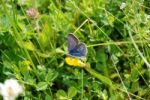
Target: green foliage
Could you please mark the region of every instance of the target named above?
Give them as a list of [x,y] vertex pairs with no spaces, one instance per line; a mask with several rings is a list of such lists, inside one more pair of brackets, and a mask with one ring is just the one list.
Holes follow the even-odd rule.
[[[127,0],[123,2],[123,0],[0,0],[0,74],[0,81],[2,82],[9,78],[15,78],[23,84],[24,88],[24,93],[18,97],[18,100],[60,100],[79,100],[108,100],[106,99],[115,100],[133,99],[142,100],[148,100],[150,97],[150,86],[149,88],[150,80],[150,31],[150,4],[148,0]],[[74,33],[80,40],[86,44],[88,49],[87,62],[87,67],[83,69],[73,67],[66,64],[64,59],[67,53],[67,42],[66,37],[68,33]],[[32,7],[35,10],[31,10]]]
[[56,94],[57,98],[61,100],[72,100],[72,99],[77,93],[77,91],[75,87],[71,87],[68,89],[68,93],[67,93],[63,90],[58,90]]

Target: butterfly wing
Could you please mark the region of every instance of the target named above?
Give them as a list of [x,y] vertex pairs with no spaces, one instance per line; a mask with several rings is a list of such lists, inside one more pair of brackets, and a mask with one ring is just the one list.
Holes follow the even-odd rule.
[[74,35],[70,33],[70,35],[69,33],[67,37],[68,43],[68,50],[69,52],[75,48],[78,44],[79,42],[78,38],[74,36]]
[[87,48],[85,44],[83,43],[78,44],[74,49],[73,49],[69,52],[72,56],[81,57],[83,57],[87,55]]

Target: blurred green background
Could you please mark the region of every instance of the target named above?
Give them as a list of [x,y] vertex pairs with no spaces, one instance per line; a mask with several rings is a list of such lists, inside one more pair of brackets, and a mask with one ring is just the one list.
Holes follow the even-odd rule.
[[[24,93],[18,97],[18,100],[125,100],[127,99],[146,100],[150,99],[150,56],[150,4],[149,0],[0,0],[0,82],[4,82],[6,79],[15,78],[24,86]],[[95,75],[90,74],[89,72],[81,68],[70,66],[65,63],[65,59],[67,52],[67,33],[74,33],[80,40],[86,44],[88,49],[87,60],[86,62],[92,67],[90,68],[94,70],[98,73],[93,72]],[[113,85],[111,86],[106,83],[108,79]],[[103,77],[99,79],[96,76],[101,74]]]

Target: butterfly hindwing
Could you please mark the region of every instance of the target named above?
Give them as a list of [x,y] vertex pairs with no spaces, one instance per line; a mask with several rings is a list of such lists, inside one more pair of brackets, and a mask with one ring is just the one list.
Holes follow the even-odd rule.
[[86,56],[87,52],[87,49],[85,43],[81,43],[76,46],[77,52],[81,53],[80,54],[80,56]]
[[67,37],[68,41],[68,50],[69,52],[75,48],[78,44],[79,42],[78,38],[77,38],[72,34],[71,33],[67,35],[69,36]]
[[72,56],[81,57],[82,57],[86,56],[87,52],[87,49],[85,44],[83,43],[78,44],[74,49],[73,49],[69,52]]

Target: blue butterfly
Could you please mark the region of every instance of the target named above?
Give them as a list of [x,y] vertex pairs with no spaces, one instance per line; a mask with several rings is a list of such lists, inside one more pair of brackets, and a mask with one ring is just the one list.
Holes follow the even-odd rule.
[[87,48],[85,44],[84,43],[80,43],[78,38],[74,35],[70,33],[70,35],[69,33],[67,38],[68,40],[68,51],[71,56],[80,57],[85,57],[87,54]]

